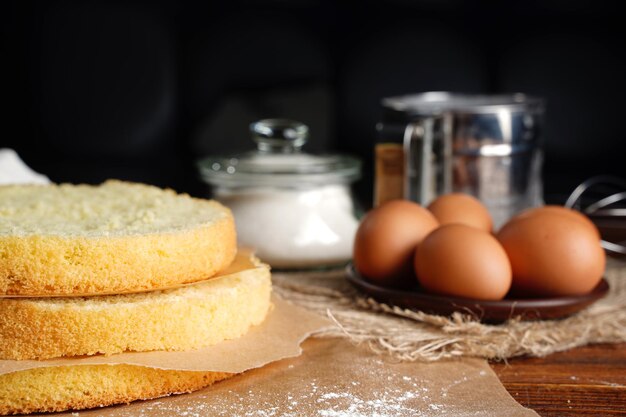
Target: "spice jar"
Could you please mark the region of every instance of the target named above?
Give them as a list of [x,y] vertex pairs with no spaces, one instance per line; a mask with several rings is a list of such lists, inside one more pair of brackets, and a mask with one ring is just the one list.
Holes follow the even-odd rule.
[[351,258],[353,242],[358,223],[355,213],[355,206],[349,186],[360,177],[360,160],[349,156],[328,154],[315,155],[301,151],[308,138],[309,128],[302,123],[281,119],[266,119],[251,124],[250,129],[257,149],[248,153],[208,157],[198,163],[203,180],[211,185],[212,197],[226,205],[233,211],[237,229],[239,245],[254,248],[261,259],[275,268],[294,269],[331,266],[347,262]]

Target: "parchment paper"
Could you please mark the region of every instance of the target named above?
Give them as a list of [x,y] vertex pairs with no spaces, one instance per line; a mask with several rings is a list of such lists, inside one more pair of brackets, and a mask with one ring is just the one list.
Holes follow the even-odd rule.
[[57,366],[108,364],[126,364],[173,370],[206,371],[237,373],[264,365],[270,362],[299,355],[301,351],[300,343],[313,332],[329,325],[330,321],[323,317],[292,305],[274,296],[272,300],[274,308],[262,324],[253,328],[243,338],[222,342],[216,345],[194,351],[174,352],[155,351],[151,352],[126,353],[108,356],[97,356],[39,361],[31,360],[0,360],[0,375],[27,369]]
[[366,349],[354,346],[344,339],[310,339],[304,343],[304,353],[299,357],[280,361],[258,368],[194,393],[75,413],[64,413],[57,416],[90,417],[170,417],[175,416],[198,417],[203,416],[246,417],[373,417],[480,416],[537,417],[536,413],[517,404],[500,383],[486,361],[479,359],[465,359],[432,363],[393,362],[386,356],[375,355]]

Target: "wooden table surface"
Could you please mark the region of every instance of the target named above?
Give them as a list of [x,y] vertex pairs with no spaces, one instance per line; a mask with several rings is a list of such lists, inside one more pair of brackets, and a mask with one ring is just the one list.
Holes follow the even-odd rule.
[[578,348],[541,358],[522,358],[512,359],[507,363],[491,363],[492,367],[510,394],[521,404],[536,411],[541,416],[557,416],[561,417],[576,416],[626,416],[626,343],[607,345],[595,345]]

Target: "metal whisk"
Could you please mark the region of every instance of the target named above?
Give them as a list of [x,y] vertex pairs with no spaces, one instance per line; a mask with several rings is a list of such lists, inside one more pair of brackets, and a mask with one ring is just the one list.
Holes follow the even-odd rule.
[[[626,220],[626,207],[623,206],[619,207],[617,203],[626,202],[626,180],[611,176],[597,176],[589,179],[577,186],[568,198],[565,204],[566,207],[578,210],[588,215],[614,217],[622,218]],[[601,242],[603,249],[617,254],[626,255],[626,241],[614,242],[603,240]],[[584,198],[589,195],[595,193],[593,198]]]

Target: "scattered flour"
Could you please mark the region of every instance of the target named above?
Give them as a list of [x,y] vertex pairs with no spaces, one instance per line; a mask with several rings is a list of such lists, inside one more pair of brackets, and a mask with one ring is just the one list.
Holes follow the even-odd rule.
[[[260,381],[244,378],[231,380],[194,393],[116,407],[110,417],[160,417],[169,416],[196,417],[212,416],[219,417],[397,417],[478,416],[493,415],[485,412],[483,404],[473,404],[468,408],[457,403],[459,393],[471,391],[471,386],[482,385],[481,380],[490,376],[486,371],[470,372],[460,370],[449,377],[438,380],[428,373],[416,373],[413,369],[391,365],[379,366],[380,358],[369,358],[355,361],[351,366],[335,365],[333,373],[306,372],[307,379],[303,380],[299,371],[291,371],[291,366],[285,366],[281,372],[270,375],[273,383],[268,383],[264,376]],[[95,410],[72,414],[72,417],[94,417],[103,415]]]
[[[209,392],[192,394],[193,400],[185,400],[185,396],[174,396],[167,399],[155,400],[142,403],[135,403],[117,410],[116,417],[149,417],[155,414],[188,417],[214,416],[219,417],[301,417],[305,416],[326,417],[425,417],[446,415],[447,410],[445,405],[433,402],[422,393],[428,392],[427,388],[421,386],[425,381],[416,381],[412,378],[400,375],[392,375],[391,380],[385,374],[386,387],[368,395],[361,394],[358,382],[343,383],[340,391],[338,386],[331,390],[324,388],[322,381],[314,380],[304,385],[306,389],[295,392],[278,392],[268,395],[267,391],[259,393],[251,390],[241,392],[230,390],[214,395]],[[91,411],[72,413],[72,417],[91,417]]]

